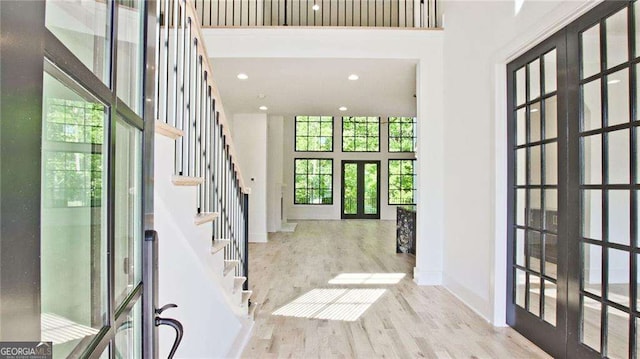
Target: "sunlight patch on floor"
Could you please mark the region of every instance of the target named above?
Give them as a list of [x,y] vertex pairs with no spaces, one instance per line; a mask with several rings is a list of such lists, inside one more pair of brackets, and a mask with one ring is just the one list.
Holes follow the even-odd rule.
[[374,303],[385,293],[386,289],[314,289],[272,313],[274,316],[285,316],[303,318],[348,321],[355,321]]
[[60,344],[75,340],[81,339],[87,336],[92,336],[97,334],[99,330],[77,323],[58,315],[51,313],[42,313],[41,317],[42,333],[41,340],[47,342],[53,342],[54,345]]
[[397,284],[405,277],[406,273],[342,273],[337,276],[329,281],[328,284]]

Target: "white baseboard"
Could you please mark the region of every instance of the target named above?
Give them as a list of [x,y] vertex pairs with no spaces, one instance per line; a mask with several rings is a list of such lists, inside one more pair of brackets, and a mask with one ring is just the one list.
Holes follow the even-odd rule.
[[442,285],[442,280],[443,276],[442,271],[420,271],[418,267],[414,267],[414,282],[419,285]]
[[249,235],[249,242],[254,243],[266,243],[268,238],[268,237],[267,233],[263,232],[264,233],[254,233],[250,232]]

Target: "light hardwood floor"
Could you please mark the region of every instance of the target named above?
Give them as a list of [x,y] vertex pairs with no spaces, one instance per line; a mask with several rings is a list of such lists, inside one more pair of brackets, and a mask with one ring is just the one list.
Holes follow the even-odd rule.
[[[254,330],[242,358],[546,358],[548,355],[510,328],[495,328],[463,304],[442,287],[418,287],[412,280],[414,257],[395,253],[395,221],[354,220],[349,221],[300,221],[294,233],[277,233],[269,236],[269,244],[250,244],[250,285],[254,293],[252,300],[258,304]],[[371,277],[366,284],[329,284],[332,279],[345,273],[404,273],[405,277],[395,284],[375,284],[390,281],[401,275]],[[348,276],[347,282],[368,281],[360,276]]]

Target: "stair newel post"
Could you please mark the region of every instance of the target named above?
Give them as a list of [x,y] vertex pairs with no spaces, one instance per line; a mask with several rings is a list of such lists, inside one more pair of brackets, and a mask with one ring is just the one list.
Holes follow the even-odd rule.
[[249,194],[245,193],[243,195],[243,201],[242,208],[243,206],[244,234],[244,239],[243,237],[244,245],[244,254],[243,270],[246,280],[243,285],[243,290],[248,290],[249,286]]

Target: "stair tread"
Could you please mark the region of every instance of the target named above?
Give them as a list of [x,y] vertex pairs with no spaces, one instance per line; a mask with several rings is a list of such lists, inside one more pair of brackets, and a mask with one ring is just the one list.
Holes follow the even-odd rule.
[[241,277],[235,277],[234,280],[234,287],[233,291],[234,293],[238,291],[237,290],[241,289],[247,278],[243,276]]
[[257,310],[257,308],[259,305],[258,303],[252,302],[250,306],[249,307],[248,314],[249,318],[254,319],[255,319],[255,315]]
[[230,244],[230,240],[223,239],[219,239],[214,241],[213,240],[213,244],[211,248],[211,254],[214,254],[225,248],[226,246]]
[[155,125],[155,132],[159,134],[175,140],[176,139],[184,136],[184,132],[181,130],[160,120],[156,120]]
[[194,218],[194,223],[197,225],[205,224],[206,223],[213,222],[215,219],[219,217],[219,213],[217,212],[204,212],[197,214]]
[[224,263],[224,268],[223,275],[225,276],[231,272],[240,262],[237,260],[225,260]]
[[246,305],[248,301],[249,300],[253,293],[253,291],[249,290],[243,290],[242,293],[242,300],[241,302],[244,307],[245,303]]
[[201,184],[204,182],[204,178],[200,177],[193,177],[177,175],[173,175],[175,176],[172,176],[172,183],[177,186],[196,186]]

